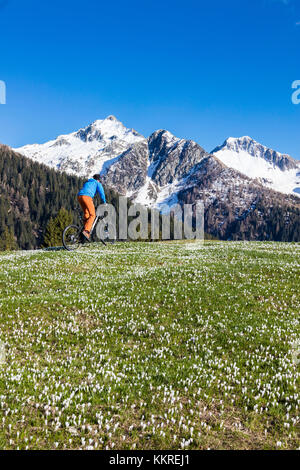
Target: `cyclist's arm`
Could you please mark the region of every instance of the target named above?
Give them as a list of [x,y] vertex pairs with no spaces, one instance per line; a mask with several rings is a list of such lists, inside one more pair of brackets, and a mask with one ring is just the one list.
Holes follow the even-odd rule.
[[103,187],[101,183],[99,181],[97,184],[97,191],[100,195],[102,203],[105,204],[106,204],[106,199]]

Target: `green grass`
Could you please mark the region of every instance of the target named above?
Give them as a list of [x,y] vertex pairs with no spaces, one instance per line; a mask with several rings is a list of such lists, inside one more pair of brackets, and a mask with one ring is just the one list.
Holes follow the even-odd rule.
[[6,345],[6,363],[0,367],[0,448],[5,449],[209,449],[294,449],[299,448],[299,368],[293,359],[293,345],[299,338],[299,264],[300,244],[275,243],[207,242],[203,245],[191,242],[127,243],[103,247],[96,245],[75,254],[64,251],[4,253],[0,255],[0,338]]

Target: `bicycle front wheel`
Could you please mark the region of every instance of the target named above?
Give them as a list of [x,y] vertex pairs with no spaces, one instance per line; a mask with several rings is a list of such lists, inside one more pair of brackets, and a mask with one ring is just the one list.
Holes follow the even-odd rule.
[[81,228],[75,225],[68,225],[64,230],[62,239],[64,248],[69,251],[73,251],[77,249],[78,249],[81,244]]

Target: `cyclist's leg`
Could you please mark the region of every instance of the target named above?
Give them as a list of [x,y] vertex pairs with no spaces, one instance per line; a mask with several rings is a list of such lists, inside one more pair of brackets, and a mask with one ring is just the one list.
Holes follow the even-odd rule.
[[84,221],[83,220],[85,226],[87,220],[89,217],[89,212],[87,207],[83,196],[78,196],[78,201],[83,211]]
[[78,199],[81,206],[83,208],[85,221],[84,228],[84,230],[88,233],[89,233],[91,229],[96,216],[95,209],[92,198],[88,196],[79,196]]
[[90,232],[94,221],[96,217],[95,207],[93,202],[92,198],[89,198],[89,200],[87,202],[89,217],[85,225],[85,229],[89,234]]

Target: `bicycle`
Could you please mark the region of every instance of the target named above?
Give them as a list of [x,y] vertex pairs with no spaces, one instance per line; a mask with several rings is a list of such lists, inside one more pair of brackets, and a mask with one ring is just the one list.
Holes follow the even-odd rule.
[[[81,225],[77,225],[73,224],[67,226],[63,231],[62,240],[64,248],[69,251],[73,251],[84,245],[88,245],[91,243],[94,230],[99,220],[101,220],[104,218],[97,215],[93,223],[92,227],[90,231],[90,240],[88,240],[83,236],[82,232],[84,227],[83,217],[80,212],[80,216]],[[106,246],[106,242],[102,239],[99,240]],[[116,240],[111,240],[112,243]]]

